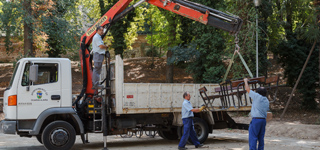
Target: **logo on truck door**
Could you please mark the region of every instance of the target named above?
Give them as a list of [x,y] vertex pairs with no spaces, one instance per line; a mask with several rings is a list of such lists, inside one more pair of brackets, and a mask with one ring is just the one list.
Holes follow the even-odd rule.
[[42,93],[43,92],[39,91],[37,93],[37,98],[40,99],[42,98]]
[[45,89],[41,88],[38,88],[32,91],[34,92],[31,93],[32,97],[34,94],[36,97],[36,99],[31,99],[31,101],[48,101],[48,99],[43,98],[44,95],[48,95],[47,91]]

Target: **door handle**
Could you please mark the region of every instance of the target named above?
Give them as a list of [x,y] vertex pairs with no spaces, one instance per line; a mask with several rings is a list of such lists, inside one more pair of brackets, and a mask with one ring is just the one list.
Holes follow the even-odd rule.
[[51,100],[60,100],[60,95],[52,95],[51,98]]

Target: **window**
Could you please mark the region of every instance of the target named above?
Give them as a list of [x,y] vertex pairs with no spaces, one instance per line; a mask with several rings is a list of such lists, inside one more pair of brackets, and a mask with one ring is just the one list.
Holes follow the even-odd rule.
[[[33,83],[33,85],[45,84],[49,83],[53,83],[58,81],[58,64],[50,63],[35,63],[35,65],[38,65],[38,81]],[[23,75],[22,82],[22,86],[28,86],[29,84],[29,73],[30,63],[27,63],[25,67],[25,69]]]
[[11,87],[16,74],[18,68],[20,63],[18,62],[15,67],[13,74],[10,81],[9,87]]

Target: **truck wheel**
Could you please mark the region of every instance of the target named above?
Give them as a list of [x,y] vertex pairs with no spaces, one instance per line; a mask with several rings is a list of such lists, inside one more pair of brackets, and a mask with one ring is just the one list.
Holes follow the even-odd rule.
[[[207,124],[203,119],[195,117],[193,120],[194,122],[194,128],[198,138],[200,142],[200,143],[204,143],[207,140],[209,132],[209,129]],[[180,138],[183,134],[183,126],[177,131],[179,131],[178,135],[181,135]],[[192,142],[190,138],[189,137],[188,142],[192,144]]]
[[67,122],[63,121],[54,121],[46,126],[42,134],[42,141],[47,150],[55,150],[57,149],[62,150],[69,150],[74,145],[76,137],[76,134],[75,130],[72,125]]
[[41,137],[41,135],[37,135],[36,138],[37,139],[39,143],[43,144]]
[[203,119],[195,117],[193,120],[194,122],[194,128],[198,138],[200,142],[200,143],[204,143],[207,140],[209,132],[209,128],[207,124]]
[[178,137],[177,128],[171,128],[171,131],[165,131],[159,130],[158,132],[160,137],[161,137],[168,140],[174,140],[178,139]]

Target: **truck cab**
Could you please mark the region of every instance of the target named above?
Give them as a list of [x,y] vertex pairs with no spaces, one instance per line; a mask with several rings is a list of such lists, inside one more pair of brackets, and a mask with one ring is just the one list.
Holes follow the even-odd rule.
[[23,58],[17,62],[9,85],[4,93],[4,106],[3,110],[6,118],[1,122],[2,130],[5,134],[16,134],[29,137],[33,136],[37,136],[38,140],[42,142],[41,134],[45,127],[54,120],[69,120],[66,118],[70,118],[70,124],[76,124],[72,121],[82,123],[72,107],[72,87],[71,64],[69,59],[63,58]]

